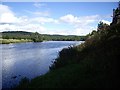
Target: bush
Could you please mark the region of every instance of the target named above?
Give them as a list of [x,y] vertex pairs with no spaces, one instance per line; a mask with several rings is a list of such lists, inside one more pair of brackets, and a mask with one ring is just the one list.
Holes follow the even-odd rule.
[[78,50],[75,48],[71,46],[67,47],[69,48],[64,48],[63,50],[59,52],[58,58],[56,59],[55,60],[52,65],[53,66],[50,66],[51,71],[53,69],[54,69],[62,67],[72,63],[72,64],[75,63],[76,63],[75,57],[77,57]]
[[23,77],[19,83],[19,86],[16,88],[28,88],[30,82],[28,78],[26,77],[24,77],[24,79]]

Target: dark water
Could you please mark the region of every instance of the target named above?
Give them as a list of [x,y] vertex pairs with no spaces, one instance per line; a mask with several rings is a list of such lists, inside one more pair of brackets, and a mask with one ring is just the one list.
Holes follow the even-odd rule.
[[2,87],[5,88],[9,88],[18,84],[21,78],[26,77],[30,79],[34,78],[34,77],[42,75],[49,71],[49,66],[53,63],[50,61],[53,61],[58,56],[58,52],[64,48],[69,46],[72,45],[76,45],[82,43],[79,41],[47,41],[48,42],[34,43],[24,43],[10,44],[6,44],[0,45],[1,46],[0,50],[2,50],[2,83]]

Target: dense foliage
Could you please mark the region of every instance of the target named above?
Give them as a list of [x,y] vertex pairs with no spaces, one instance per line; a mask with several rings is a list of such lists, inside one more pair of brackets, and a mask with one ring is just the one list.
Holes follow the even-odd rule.
[[[111,53],[109,52],[111,49],[115,50],[113,49],[118,48],[118,50],[120,49],[119,45],[120,37],[120,26],[119,24],[117,25],[109,26],[109,28],[105,30],[103,29],[104,30],[93,31],[90,35],[89,33],[88,39],[86,39],[85,43],[83,43],[80,45],[75,47],[71,47],[65,48],[60,52],[59,51],[59,56],[55,61],[52,66],[51,69],[55,68],[55,69],[59,67],[62,67],[69,64],[70,62],[71,64],[74,63],[82,62],[80,61],[83,60],[88,57],[85,57],[89,55],[89,54],[92,55],[90,54],[96,55],[96,52],[100,52],[98,53],[101,54],[108,52],[106,53]],[[117,52],[118,54],[120,53],[118,52]],[[112,52],[114,52],[113,50]],[[104,52],[105,51],[107,52]]]
[[42,40],[42,38],[40,34],[36,32],[36,33],[27,32],[21,31],[5,31],[7,32],[2,32],[2,38],[5,39],[17,39],[21,40],[22,39],[26,39],[31,40],[35,42],[41,42]]
[[84,41],[87,37],[86,36],[82,36],[68,35],[54,35],[40,34],[36,32],[36,33],[29,32],[17,31],[8,31],[6,32],[2,32],[2,38],[5,39],[27,39],[31,40],[35,42],[39,42],[44,40],[48,41],[52,40],[53,41],[75,41],[73,40]]
[[42,35],[43,40],[47,40],[50,41],[48,40],[57,41],[83,41],[88,37],[84,36],[80,36],[70,35],[50,35],[42,34]]

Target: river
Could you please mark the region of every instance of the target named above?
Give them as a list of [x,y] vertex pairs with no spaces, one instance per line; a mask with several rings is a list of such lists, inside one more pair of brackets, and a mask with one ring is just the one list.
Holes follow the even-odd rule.
[[21,79],[21,78],[26,77],[30,79],[34,78],[38,76],[43,75],[49,71],[49,67],[52,63],[52,61],[56,58],[57,58],[59,51],[63,50],[62,49],[67,47],[71,45],[77,45],[81,43],[81,41],[44,41],[46,42],[41,42],[35,43],[31,42],[27,43],[23,43],[5,44],[0,44],[0,50],[3,52],[0,52],[2,56],[2,88],[9,88],[14,86],[18,84]]

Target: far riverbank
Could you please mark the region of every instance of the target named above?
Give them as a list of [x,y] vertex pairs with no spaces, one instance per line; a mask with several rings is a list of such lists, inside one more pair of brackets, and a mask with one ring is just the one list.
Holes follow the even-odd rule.
[[28,39],[0,39],[0,44],[4,44],[17,43],[30,42],[34,42],[32,40]]

